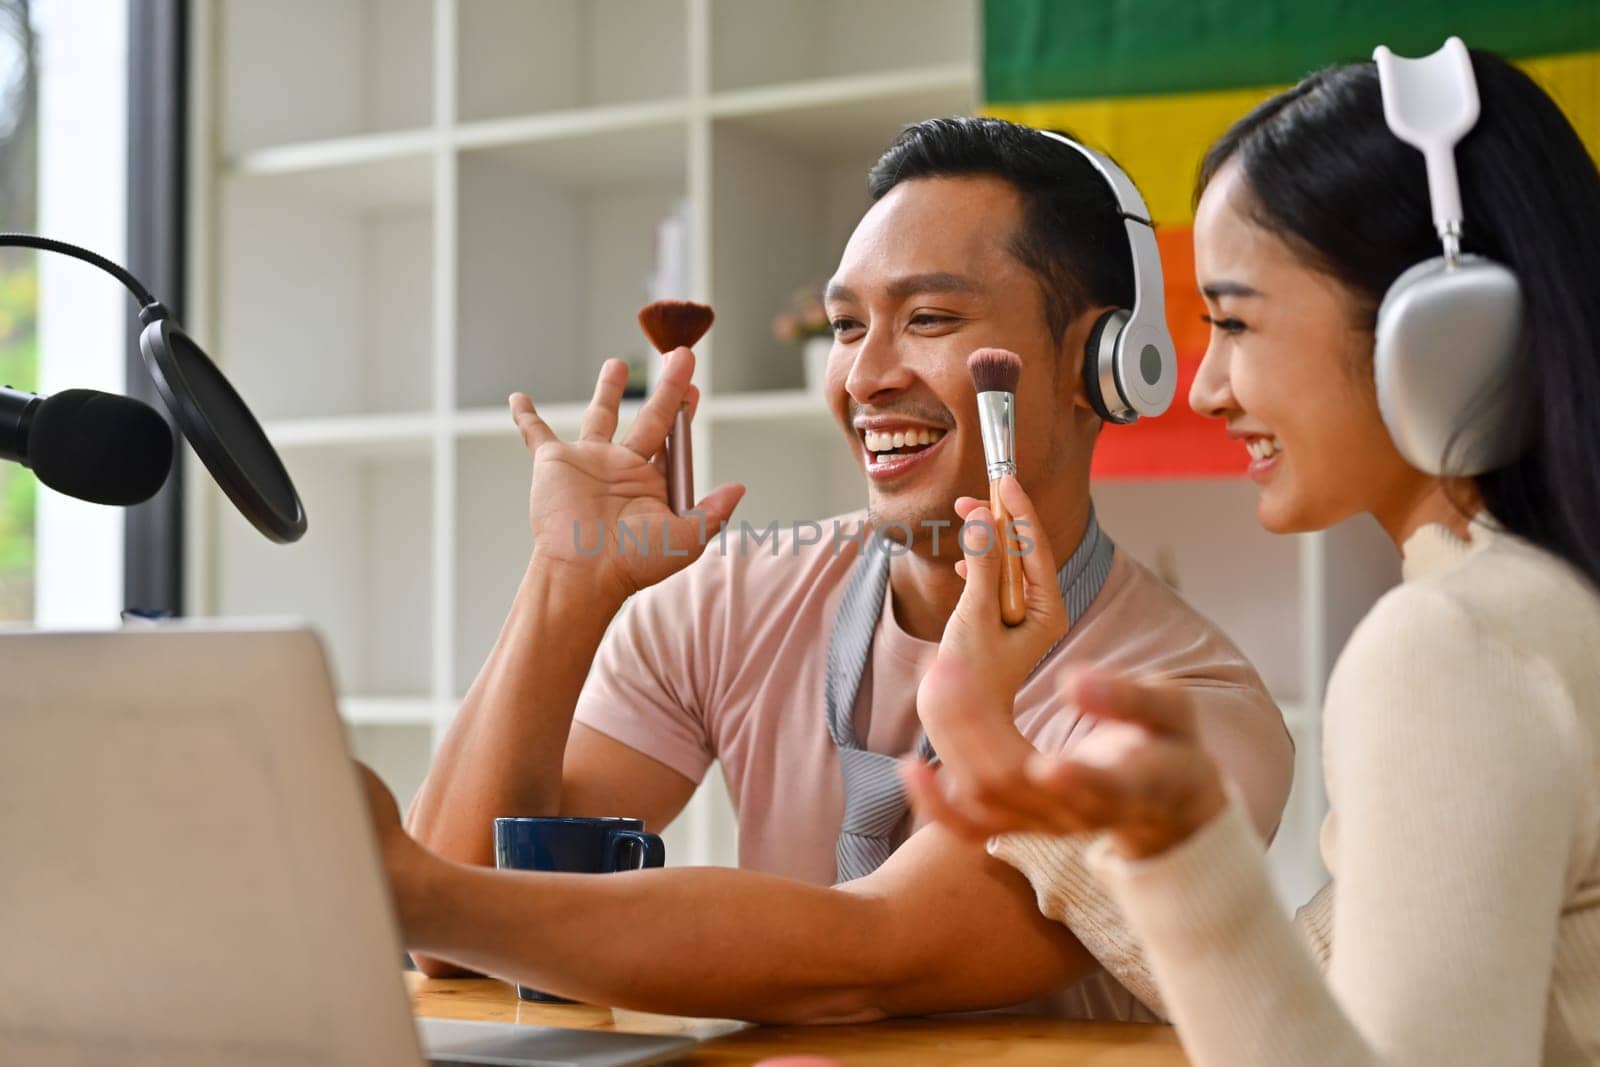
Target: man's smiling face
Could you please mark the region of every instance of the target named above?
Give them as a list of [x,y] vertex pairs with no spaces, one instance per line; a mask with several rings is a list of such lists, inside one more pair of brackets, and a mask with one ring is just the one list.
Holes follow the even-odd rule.
[[[994,176],[913,179],[896,185],[867,212],[852,235],[824,298],[835,336],[826,385],[829,404],[846,431],[869,482],[869,515],[876,525],[900,521],[911,525],[920,551],[929,548],[924,522],[956,519],[951,505],[958,495],[987,496],[987,479],[974,391],[967,367],[967,356],[980,347],[1000,347],[1016,352],[1023,360],[1017,407],[1017,458],[1023,486],[1033,495],[1051,486],[1063,465],[1093,438],[1081,432],[1087,418],[1077,380],[1081,356],[1049,331],[1040,282],[1013,252],[1013,239],[1024,219],[1021,198],[1010,183]],[[952,554],[954,538],[941,538],[940,555]]]

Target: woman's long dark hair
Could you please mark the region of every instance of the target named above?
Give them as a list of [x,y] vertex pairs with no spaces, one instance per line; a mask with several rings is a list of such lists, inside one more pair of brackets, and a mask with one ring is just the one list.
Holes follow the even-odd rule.
[[[1463,248],[1499,260],[1518,274],[1525,304],[1518,368],[1521,385],[1515,419],[1530,445],[1517,461],[1475,479],[1485,507],[1506,530],[1569,561],[1600,588],[1600,175],[1580,139],[1557,105],[1528,76],[1492,53],[1471,53],[1481,104],[1480,120],[1456,150],[1465,217]],[[1201,164],[1196,199],[1224,164],[1236,158],[1255,203],[1250,206],[1257,222],[1286,240],[1312,265],[1332,275],[1369,303],[1369,326],[1387,286],[1410,265],[1441,252],[1430,214],[1423,156],[1391,134],[1384,121],[1376,67],[1370,62],[1323,70],[1257,107],[1214,144]]]

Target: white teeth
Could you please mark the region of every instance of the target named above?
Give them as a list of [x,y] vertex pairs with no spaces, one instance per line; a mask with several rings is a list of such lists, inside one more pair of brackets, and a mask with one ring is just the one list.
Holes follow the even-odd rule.
[[931,445],[941,439],[946,431],[941,429],[914,428],[905,430],[890,432],[867,430],[863,431],[862,436],[865,449],[870,453],[882,453],[905,447],[915,447]]
[[1246,444],[1247,450],[1253,459],[1261,460],[1270,458],[1282,450],[1281,445],[1273,438],[1256,438],[1249,440]]

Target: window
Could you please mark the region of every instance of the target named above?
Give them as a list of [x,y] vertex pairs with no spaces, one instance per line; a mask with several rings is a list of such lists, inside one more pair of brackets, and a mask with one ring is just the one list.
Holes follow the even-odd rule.
[[[125,4],[78,5],[67,0],[0,0],[0,228],[39,232],[85,245],[116,259],[125,245],[127,28]],[[87,505],[38,488],[33,476],[14,463],[0,462],[0,620],[69,625],[115,621],[122,598],[122,516],[118,510]],[[44,395],[75,386],[120,392],[127,313],[126,296],[83,263],[14,249],[0,249],[0,384]]]

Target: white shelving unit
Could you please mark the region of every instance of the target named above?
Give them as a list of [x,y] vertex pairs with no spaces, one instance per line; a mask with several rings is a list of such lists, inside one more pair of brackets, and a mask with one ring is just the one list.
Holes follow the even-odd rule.
[[[406,798],[420,781],[436,739],[487,653],[527,559],[527,457],[502,405],[513,388],[530,392],[558,432],[574,431],[602,359],[651,354],[633,319],[655,270],[657,224],[687,205],[688,297],[714,304],[719,322],[700,348],[703,401],[696,434],[697,485],[740,479],[751,487],[742,515],[753,523],[819,518],[861,505],[865,491],[820,400],[802,390],[801,353],[773,340],[769,322],[796,288],[825,280],[866,203],[865,171],[903,123],[975,109],[978,90],[978,0],[208,0],[194,12],[193,288],[187,318],[264,421],[303,493],[311,523],[305,540],[288,548],[266,544],[200,476],[191,480],[190,611],[211,614],[298,613],[320,625],[332,650],[355,745]],[[1175,566],[1191,598],[1235,633],[1285,699],[1315,707],[1331,637],[1340,632],[1330,575],[1343,561],[1341,537],[1273,542],[1248,519],[1247,487],[1161,483],[1102,487],[1101,510],[1127,549],[1153,561],[1182,526]],[[674,862],[733,862],[731,813],[715,775],[668,837]]]

